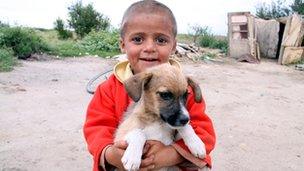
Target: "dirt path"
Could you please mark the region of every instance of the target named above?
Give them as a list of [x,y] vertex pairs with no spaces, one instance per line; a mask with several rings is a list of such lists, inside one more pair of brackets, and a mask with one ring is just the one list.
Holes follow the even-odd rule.
[[[296,71],[291,68],[278,65],[271,61],[264,61],[260,64],[236,63],[232,62],[199,64],[183,63],[185,72],[200,81],[207,105],[207,111],[213,120],[217,135],[217,146],[213,153],[214,170],[224,171],[231,170],[304,170],[304,72]],[[73,58],[64,60],[36,61],[23,61],[21,66],[9,73],[0,73],[0,170],[35,170],[73,170],[78,171],[91,170],[91,158],[86,149],[82,133],[82,126],[84,121],[86,107],[91,97],[85,90],[85,86],[89,79],[98,73],[113,65],[114,61],[95,58]]]

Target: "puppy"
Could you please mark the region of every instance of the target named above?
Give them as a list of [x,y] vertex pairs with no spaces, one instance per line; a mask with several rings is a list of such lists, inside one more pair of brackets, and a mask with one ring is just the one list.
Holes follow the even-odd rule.
[[[188,94],[187,88],[189,84],[195,93],[195,102],[201,102],[202,98],[201,91],[198,85],[189,78],[184,76],[179,68],[166,64],[162,64],[155,67],[150,68],[143,72],[133,76],[124,82],[125,87],[128,94],[133,100],[135,103],[131,104],[124,116],[126,116],[117,129],[114,141],[127,140],[128,146],[122,158],[122,162],[126,170],[138,170],[140,166],[143,149],[146,140],[156,140],[160,141],[166,145],[170,145],[174,140],[174,134],[177,129],[178,137],[182,138],[189,149],[194,156],[201,158],[205,158],[205,145],[195,133],[189,122],[189,114],[185,106]],[[162,170],[166,170],[170,168],[162,168]]]

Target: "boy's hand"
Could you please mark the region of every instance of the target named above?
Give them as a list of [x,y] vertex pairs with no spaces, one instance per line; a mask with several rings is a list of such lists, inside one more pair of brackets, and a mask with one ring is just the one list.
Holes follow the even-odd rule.
[[[121,161],[121,159],[128,145],[126,141],[120,141],[115,143],[111,146],[106,149],[105,154],[105,159],[107,163],[117,168],[119,169],[117,170],[125,170]],[[144,168],[144,170],[152,169],[152,164],[154,155],[150,155],[149,157],[144,158],[141,162],[141,168]],[[146,144],[143,151],[144,155],[148,150],[150,146],[148,143],[147,146]]]
[[145,143],[149,144],[150,147],[147,152],[144,156],[144,159],[149,158],[154,155],[154,159],[151,165],[147,166],[150,168],[157,169],[164,167],[170,166],[174,166],[180,163],[185,160],[172,146],[166,146],[162,143],[159,141],[151,140],[149,140]]

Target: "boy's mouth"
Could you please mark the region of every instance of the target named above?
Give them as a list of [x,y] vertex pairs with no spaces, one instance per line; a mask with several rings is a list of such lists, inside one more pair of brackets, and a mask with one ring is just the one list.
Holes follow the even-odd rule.
[[141,60],[148,62],[154,62],[159,60],[156,58],[138,58]]

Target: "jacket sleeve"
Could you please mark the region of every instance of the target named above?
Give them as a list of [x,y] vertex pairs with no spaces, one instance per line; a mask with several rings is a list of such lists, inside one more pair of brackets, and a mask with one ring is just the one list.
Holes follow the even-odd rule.
[[187,107],[190,117],[190,123],[196,133],[204,143],[206,148],[206,152],[207,154],[205,159],[200,159],[193,156],[186,145],[182,139],[177,141],[173,144],[173,146],[182,156],[193,164],[197,167],[201,168],[205,166],[211,167],[211,159],[209,155],[210,153],[214,148],[215,144],[215,140],[216,140],[212,122],[210,118],[206,115],[205,110],[205,103],[203,99],[202,102],[198,103],[195,102],[193,92],[191,88],[189,88],[189,92],[190,92],[187,102]]
[[109,145],[113,143],[113,136],[118,124],[118,120],[115,115],[114,101],[111,94],[111,86],[108,81],[99,86],[96,91],[88,107],[87,112],[86,119],[83,130],[85,138],[87,142],[89,152],[93,155],[94,163],[93,170],[95,171],[100,170],[104,170],[100,166],[100,156],[104,148]]

